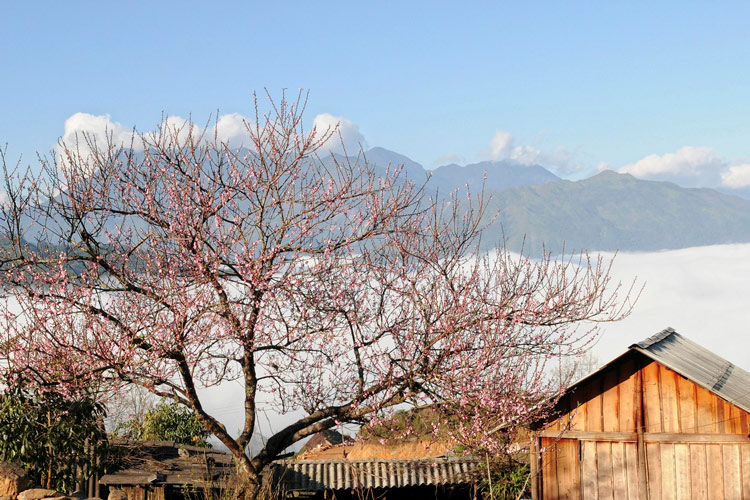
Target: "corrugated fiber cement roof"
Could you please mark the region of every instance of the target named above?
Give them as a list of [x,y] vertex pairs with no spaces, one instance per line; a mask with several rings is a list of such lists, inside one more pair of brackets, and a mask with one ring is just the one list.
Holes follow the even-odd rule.
[[286,488],[291,491],[314,491],[330,489],[389,488],[408,486],[462,484],[469,484],[474,482],[481,464],[478,458],[434,458],[421,460],[373,459],[349,460],[345,459],[329,460],[292,460],[276,461],[273,466],[277,480],[281,480]]

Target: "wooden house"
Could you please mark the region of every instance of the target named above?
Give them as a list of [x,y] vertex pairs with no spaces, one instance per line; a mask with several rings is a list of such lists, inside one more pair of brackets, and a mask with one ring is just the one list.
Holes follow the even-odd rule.
[[631,347],[625,353],[569,387],[557,404],[555,415],[537,433],[531,444],[532,495],[535,500],[573,499],[582,500],[636,499],[649,500],[674,499],[750,499],[750,374],[671,330],[667,329]]

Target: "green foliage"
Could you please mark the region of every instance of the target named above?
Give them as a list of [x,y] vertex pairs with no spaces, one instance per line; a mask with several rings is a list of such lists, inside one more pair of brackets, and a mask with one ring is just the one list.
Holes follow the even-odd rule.
[[206,447],[211,447],[207,440],[210,434],[189,409],[173,402],[163,402],[147,410],[140,419],[138,415],[125,422],[118,425],[114,431],[116,435],[134,440],[170,441],[180,444],[192,445]]
[[104,455],[108,447],[102,422],[105,414],[104,406],[88,398],[68,400],[55,393],[38,393],[15,387],[0,395],[0,460],[16,462],[24,466],[36,483],[63,491],[75,491],[80,474],[84,480],[96,472],[102,472],[95,459]]
[[531,498],[529,481],[530,469],[528,464],[511,459],[507,460],[490,462],[489,472],[489,477],[485,474],[484,480],[480,482],[479,489],[484,499],[505,500],[515,500],[519,498]]

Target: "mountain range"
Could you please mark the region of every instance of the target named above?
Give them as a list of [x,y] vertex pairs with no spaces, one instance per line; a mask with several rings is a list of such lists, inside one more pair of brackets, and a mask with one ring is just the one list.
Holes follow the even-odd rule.
[[482,193],[486,204],[485,219],[487,226],[481,238],[481,249],[488,250],[503,244],[512,251],[536,257],[544,252],[569,254],[581,251],[653,251],[719,244],[750,242],[750,199],[706,188],[685,188],[669,182],[640,180],[628,174],[605,171],[586,179],[575,181],[562,179],[540,165],[525,165],[508,160],[482,162],[463,166],[449,164],[430,171],[406,156],[381,148],[373,148],[364,153],[365,160],[374,166],[377,174],[383,175],[387,168],[402,167],[404,176],[418,185],[424,185],[425,194],[444,200],[456,191],[462,195],[457,198],[464,201],[466,189],[473,194]]
[[750,200],[706,188],[684,188],[672,183],[642,180],[627,174],[605,171],[584,180],[572,181],[561,179],[540,165],[523,165],[512,161],[484,162],[463,166],[451,164],[429,171],[405,156],[380,148],[373,148],[365,153],[366,160],[381,170],[390,165],[402,165],[407,176],[416,182],[426,182],[427,189],[444,195],[456,190],[477,193],[484,188],[488,222],[496,216],[495,220],[486,230],[482,238],[482,248],[488,249],[504,242],[510,250],[538,257],[543,251],[573,253],[581,250],[598,251],[651,251],[717,244],[750,242]]

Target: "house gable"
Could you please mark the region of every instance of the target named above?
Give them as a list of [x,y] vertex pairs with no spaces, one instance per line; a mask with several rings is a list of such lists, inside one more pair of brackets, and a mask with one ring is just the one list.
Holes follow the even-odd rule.
[[544,428],[561,431],[636,433],[638,422],[643,422],[643,431],[649,433],[724,434],[748,434],[750,418],[748,412],[656,361],[639,352],[630,350],[594,374],[568,389],[556,406],[558,417]]

